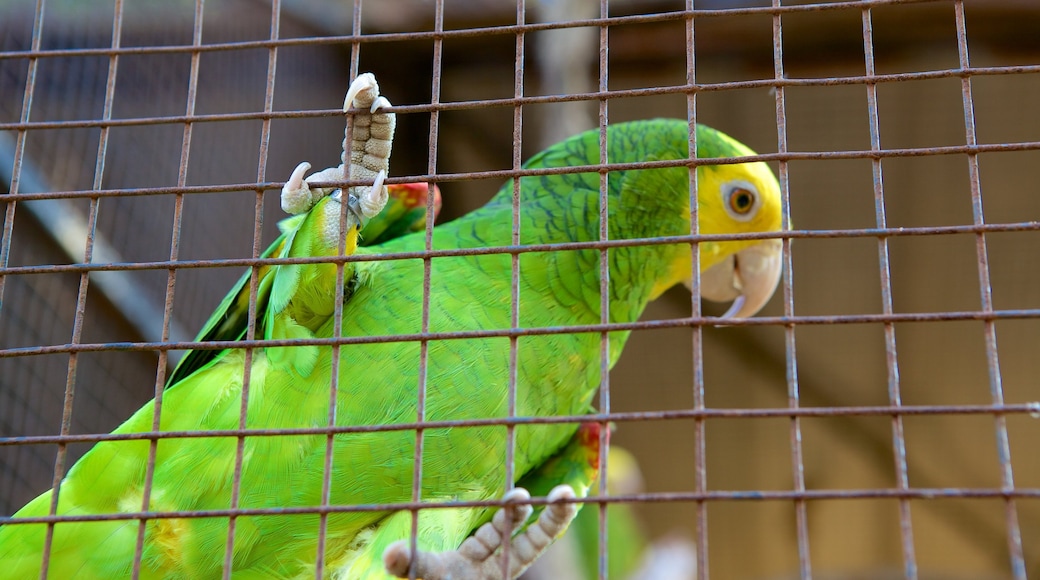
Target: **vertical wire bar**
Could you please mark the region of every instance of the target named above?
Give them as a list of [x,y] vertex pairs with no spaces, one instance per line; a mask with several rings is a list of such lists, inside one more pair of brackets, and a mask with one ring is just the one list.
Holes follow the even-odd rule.
[[[341,345],[335,343],[331,348],[329,407],[327,422],[330,431],[326,437],[325,460],[323,466],[323,478],[320,505],[322,509],[319,515],[319,530],[315,568],[315,579],[321,580],[324,576],[328,522],[328,513],[325,509],[331,504],[331,483],[334,455],[335,438],[331,430],[337,423],[338,409],[338,385]],[[333,329],[336,337],[342,334],[344,278],[344,263],[336,263],[336,285],[333,318]],[[350,147],[353,140],[353,115],[346,115],[346,123],[341,161],[343,169],[344,179],[351,179],[351,166]],[[352,41],[349,72],[348,77],[352,81],[358,77],[360,50],[360,44]],[[347,203],[343,203],[341,207],[339,229],[342,234],[338,246],[338,255],[345,255],[347,212]],[[361,34],[361,0],[355,0],[352,7],[352,23],[351,34],[356,37]]]
[[[71,352],[69,358],[60,433],[65,436],[70,432],[75,393],[79,353]],[[83,272],[80,277],[72,335],[70,344],[78,344],[81,340],[87,295],[89,287],[89,272]],[[48,514],[57,515],[61,481],[64,477],[67,457],[67,444],[59,443],[55,461],[51,501]],[[106,121],[111,119],[119,57],[113,53],[109,58],[102,118]],[[86,224],[87,232],[83,262],[89,264],[92,260],[100,198],[91,196]],[[103,126],[100,131],[92,188],[95,191],[102,189],[109,133],[109,127]],[[121,0],[116,0],[114,5],[111,47],[118,50],[121,42],[123,5]],[[55,524],[51,523],[47,527],[44,545],[44,554],[40,577],[46,579],[48,572]]]
[[[600,377],[599,401],[600,413],[610,414],[610,342],[609,333],[605,331],[600,334]],[[600,297],[601,323],[610,323],[610,272],[609,249],[602,248],[599,255],[600,275]],[[607,503],[600,502],[598,506],[599,513],[598,546],[598,577],[603,580],[608,576],[608,538]],[[598,492],[601,497],[608,495],[609,422],[603,421],[599,430],[599,471]],[[609,240],[609,172],[600,168],[599,185],[599,240],[604,241]],[[604,165],[610,162],[608,154],[608,98],[602,97],[599,101],[598,121],[599,127],[599,164]],[[600,27],[599,50],[599,69],[598,90],[602,93],[608,92],[608,41],[609,25],[604,24]],[[609,0],[600,0],[600,19],[609,19]]]
[[[160,429],[168,351],[160,349],[154,391],[152,431],[156,433]],[[154,482],[154,473],[157,451],[158,439],[150,439],[149,450],[142,494],[141,507],[142,511],[149,511],[151,495]],[[170,261],[176,261],[179,256],[180,239],[183,210],[183,194],[176,194],[171,239]],[[171,321],[176,275],[176,268],[170,268],[168,274],[165,295],[163,328],[161,337],[164,342],[169,339],[169,326]],[[190,117],[194,114],[197,91],[199,51],[192,53],[186,102],[186,115]],[[182,188],[186,182],[192,130],[192,123],[186,123],[183,131],[177,183]],[[134,560],[131,575],[134,580],[140,577],[141,567],[148,520],[142,519],[139,523],[137,533]],[[196,1],[193,28],[193,45],[198,47],[201,43],[203,7]]]
[[[707,502],[699,499],[695,504],[696,566],[698,580],[709,579],[708,555]],[[692,386],[694,410],[705,410],[705,400],[703,354],[703,328],[699,325],[691,327],[692,339],[693,382]],[[705,493],[707,489],[706,468],[706,428],[704,418],[697,417],[694,421],[694,484],[696,493]],[[687,65],[686,84],[692,87],[696,87],[695,10],[695,0],[686,0],[686,10],[690,13],[686,20]],[[702,315],[699,258],[699,242],[692,242],[690,246],[691,272],[691,317],[698,318]],[[699,198],[698,179],[699,167],[691,166],[688,172],[690,232],[693,236],[699,235]],[[692,159],[697,159],[697,90],[691,90],[687,95],[688,139],[688,156]]]
[[[27,130],[19,130],[16,141],[11,183],[5,216],[3,236],[0,242],[0,265],[6,268],[9,262],[18,192],[27,134]],[[37,58],[29,57],[26,84],[24,92],[20,120],[24,124],[29,121],[34,95],[38,62]],[[45,11],[45,0],[38,0],[34,17],[31,50],[37,52],[41,49],[43,20]],[[42,555],[41,572],[40,579],[46,579],[53,537],[53,524],[48,524]],[[55,514],[58,500],[60,479],[56,468],[52,486],[53,492],[50,514]],[[0,304],[1,304],[7,276],[0,276]],[[59,446],[60,452],[65,446]]]
[[[245,443],[245,435],[239,435],[236,439],[236,448],[230,501],[229,505],[230,509],[237,509],[239,502]],[[238,429],[245,429],[247,425],[248,399],[251,375],[253,349],[246,349],[243,365],[243,381],[240,398]],[[222,574],[223,580],[230,580],[232,574],[235,538],[237,526],[237,515],[229,515]],[[254,291],[253,281],[256,277],[256,270],[254,266],[250,279],[250,318],[247,322],[247,339],[255,339],[255,328],[254,323],[256,295]],[[254,248],[256,244],[256,238],[254,234]],[[248,336],[250,331],[254,332],[252,336]],[[254,218],[254,232],[256,220]]]
[[[778,82],[775,92],[778,150],[780,154],[787,153],[786,114],[785,89],[779,82],[784,80],[782,22],[780,13],[774,11],[772,21],[774,77]],[[810,544],[805,499],[796,499],[794,503],[796,522],[800,577],[804,580],[812,578]],[[785,328],[786,379],[788,390],[788,407],[795,408],[800,407],[800,391],[797,366],[795,324],[787,324]],[[792,417],[790,425],[790,441],[792,457],[793,484],[796,492],[805,492],[804,463],[800,417]],[[790,238],[783,238],[782,243],[783,277],[783,308],[785,317],[794,317],[793,276]],[[782,217],[782,229],[786,231],[791,229],[788,161],[781,160],[778,164]],[[781,5],[781,0],[772,0],[772,6],[778,9]]]
[[[918,574],[913,535],[910,500],[902,497],[899,501],[900,533],[903,556],[905,578],[915,580]],[[893,323],[886,322],[884,329],[889,404],[896,407],[901,406],[901,391],[895,328]],[[901,415],[895,414],[892,418],[893,453],[895,465],[897,490],[909,490],[908,467],[903,419]],[[878,243],[879,272],[883,314],[888,315],[894,314],[888,241],[886,237],[879,237]],[[878,228],[886,228],[887,224],[881,159],[875,156],[872,160],[872,170],[876,223]],[[872,151],[880,151],[881,147],[876,84],[867,82],[866,86],[868,107],[868,120]],[[870,77],[875,74],[875,63],[872,28],[872,14],[869,6],[862,9],[862,21],[866,76]]]
[[[254,352],[254,348],[245,348],[243,359],[243,373],[238,426],[240,430],[247,428],[248,405],[251,383],[251,374]],[[235,510],[239,505],[243,465],[245,454],[245,436],[240,435],[236,439],[235,464],[233,469],[231,495],[229,507]],[[248,310],[246,340],[254,340],[256,333],[257,300],[259,267],[254,265],[250,271]],[[232,577],[234,562],[234,547],[237,528],[237,516],[229,515],[222,574],[223,580],[228,580]],[[263,189],[259,188],[255,191],[254,208],[252,258],[260,257],[263,220]],[[265,181],[270,139],[270,118],[263,118],[258,155],[257,183]],[[277,46],[272,46],[268,53],[267,80],[265,90],[264,112],[270,113],[273,109],[273,98],[277,56]],[[273,0],[270,30],[270,40],[277,40],[280,33],[280,0]],[[199,41],[201,45],[201,25],[199,31]]]
[[[5,213],[3,234],[0,243],[0,266],[6,268],[9,263],[17,198],[19,191],[27,130],[20,128],[16,140],[11,182],[8,195],[4,196],[7,204]],[[29,121],[34,95],[38,61],[37,57],[29,57],[28,62],[26,83],[24,91],[20,119],[23,124]],[[37,53],[41,48],[43,23],[45,11],[45,0],[38,0],[34,15],[31,50]],[[53,530],[53,524],[49,524],[42,553],[41,578],[46,578],[46,570],[49,564]],[[53,486],[53,505],[50,513],[54,514],[59,490],[55,482]],[[0,275],[0,306],[7,276]]]
[[[519,351],[518,336],[509,336],[509,365],[508,372],[507,417],[511,419],[516,416],[516,409]],[[519,254],[511,253],[510,324],[513,329],[518,329],[520,325],[520,258]],[[525,33],[521,28],[516,34],[514,64],[514,98],[521,98],[524,93],[524,67]],[[513,110],[512,169],[519,170],[522,164],[522,144],[523,104],[516,104]],[[506,427],[505,488],[507,492],[513,488],[515,477],[515,426],[509,423]],[[521,177],[513,177],[513,183],[511,243],[515,246],[520,245],[521,216],[520,212],[521,190]],[[504,578],[509,578],[510,543],[509,538],[503,538],[501,557],[501,570]],[[516,24],[522,27],[526,20],[526,0],[516,0]],[[507,529],[512,529],[513,522],[511,517],[507,520]],[[505,512],[512,517],[513,512]]]
[[[2,236],[0,240],[0,267],[6,269],[9,263],[18,190],[20,185],[22,164],[27,130],[19,128],[16,139],[13,164],[9,191],[5,198],[6,206]],[[20,116],[20,123],[28,123],[33,101],[38,63],[38,58],[30,56],[28,60],[27,74]],[[45,9],[45,0],[37,0],[33,23],[31,50],[35,54],[41,50],[43,20]],[[4,291],[6,283],[6,275],[0,274],[0,308],[2,308]]]
[[[316,580],[322,580],[325,576],[328,527],[328,513],[326,509],[331,504],[331,492],[335,445],[335,436],[331,430],[337,425],[338,409],[338,391],[342,346],[334,343],[330,349],[330,375],[328,408],[326,423],[330,431],[326,434],[320,503],[318,539],[317,543],[314,576]],[[345,275],[345,263],[339,262],[335,264],[336,271],[334,296],[333,327],[333,336],[342,336]],[[351,180],[351,147],[353,142],[354,114],[346,114],[343,147],[341,159],[344,180]],[[342,200],[339,215],[337,256],[346,255],[346,242],[348,207],[348,196],[346,191],[342,191]],[[361,1],[354,3],[352,35],[356,36],[360,35]],[[356,79],[360,45],[353,42],[351,56],[351,82]]]
[[[253,349],[246,347],[242,365],[242,386],[238,409],[238,428],[244,430],[249,411],[250,382],[252,378],[253,364]],[[231,481],[231,500],[229,506],[232,510],[237,508],[241,488],[243,459],[245,455],[245,436],[237,436],[235,443],[235,465]],[[235,532],[238,520],[236,515],[228,516],[228,533],[225,544],[224,557],[224,569],[222,573],[223,580],[231,580],[235,549]],[[256,293],[254,281],[257,277],[257,269],[255,265],[250,275],[250,317],[246,324],[246,338],[252,340],[256,338],[256,328],[254,322],[256,318]],[[198,43],[202,45],[202,27],[198,25]],[[254,218],[254,230],[253,245],[257,246],[256,222]],[[205,0],[197,0],[201,4]]]
[[[436,174],[439,128],[439,110],[442,75],[442,65],[444,18],[444,0],[436,0],[435,7],[431,94],[431,106],[427,174],[432,175]],[[420,355],[417,390],[417,423],[425,422],[426,406],[429,339],[424,338],[420,342]],[[424,430],[421,426],[416,429],[412,490],[412,502],[417,503],[421,500],[422,478],[422,464],[424,445]],[[421,317],[421,331],[424,335],[429,332],[431,282],[432,261],[427,255],[423,260],[422,300]],[[416,560],[413,556],[418,553],[418,540],[419,508],[414,508],[412,512],[412,517],[409,541],[411,553],[413,557],[409,567],[409,580],[417,579]],[[427,252],[433,249],[433,228],[426,228],[424,246]]]
[[[1020,528],[1018,520],[1016,502],[1012,496],[1006,496],[1005,511],[1011,572],[1014,578],[1024,580],[1027,576]],[[992,319],[986,319],[983,324],[991,397],[994,405],[1004,405],[1004,399],[998,353],[995,324]],[[1002,487],[1004,491],[1013,491],[1015,486],[1006,420],[1005,416],[997,414],[994,419],[998,458],[1000,463]],[[975,235],[981,306],[983,313],[993,313],[992,291],[985,234],[980,232]],[[980,226],[985,224],[983,209],[978,157],[977,153],[967,153],[974,226]],[[965,73],[961,78],[962,97],[967,146],[974,147],[977,143],[970,75]],[[954,1],[959,62],[962,71],[970,67],[967,43],[963,0]]]

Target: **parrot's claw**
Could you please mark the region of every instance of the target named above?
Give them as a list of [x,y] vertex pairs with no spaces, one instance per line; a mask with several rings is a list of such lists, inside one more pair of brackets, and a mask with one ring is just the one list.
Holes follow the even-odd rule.
[[386,172],[381,170],[375,177],[373,185],[362,192],[358,199],[359,214],[364,218],[369,219],[379,214],[387,204],[388,200],[388,192],[383,183],[386,177]]
[[287,213],[294,215],[306,212],[312,207],[311,192],[308,184],[304,178],[307,171],[311,168],[311,164],[307,162],[300,162],[293,171],[289,179],[282,188],[281,197],[281,208]]
[[[349,87],[344,100],[343,107],[344,113],[354,106],[355,101],[362,93],[378,95],[378,85],[372,73],[364,73],[357,76]],[[363,106],[368,106],[375,97],[364,99],[368,102],[363,103]]]
[[311,164],[307,162],[301,162],[293,171],[289,179],[282,188],[281,197],[281,206],[284,212],[295,215],[307,212],[319,201],[324,197],[337,190],[337,188],[311,187],[309,183],[318,182],[332,182],[344,180],[342,167],[336,167],[328,168],[304,178],[305,173],[311,168]]
[[382,109],[391,107],[390,101],[379,94],[379,87],[372,73],[360,74],[351,84],[344,100],[343,111],[358,109],[362,111],[351,115],[353,119],[352,128],[345,131],[340,165],[323,170],[304,178],[311,165],[305,161],[298,165],[282,189],[281,204],[285,212],[295,215],[309,211],[322,198],[338,190],[334,187],[312,187],[309,183],[338,182],[349,180],[373,180],[373,186],[352,186],[347,192],[348,207],[360,221],[371,218],[380,213],[387,203],[389,195],[383,183],[387,175],[396,121],[395,114],[388,112],[378,113]]
[[[535,523],[513,538],[513,533],[522,527],[533,511],[529,504],[522,503],[530,500],[530,494],[522,488],[515,488],[505,495],[504,501],[521,503],[497,511],[491,522],[483,525],[455,551],[436,553],[420,551],[415,555],[416,576],[428,580],[511,580],[517,577],[533,563],[557,537],[564,532],[577,513],[578,507],[575,503],[559,503],[577,497],[570,485],[561,485],[554,488],[547,497],[550,502]],[[384,565],[389,573],[401,578],[408,577],[412,557],[408,541],[404,540],[390,545],[383,554]],[[500,554],[504,538],[512,538],[509,545],[508,575],[504,576]]]
[[378,110],[382,108],[388,108],[392,106],[390,102],[387,98],[383,96],[379,96],[372,104],[370,108],[370,113],[374,114]]

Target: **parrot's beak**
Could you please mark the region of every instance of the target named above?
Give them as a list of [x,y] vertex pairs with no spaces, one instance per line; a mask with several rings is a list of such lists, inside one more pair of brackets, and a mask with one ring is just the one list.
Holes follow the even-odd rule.
[[[700,284],[701,296],[706,299],[720,302],[733,301],[731,306],[721,318],[743,318],[752,316],[758,312],[772,296],[781,277],[782,265],[781,249],[783,242],[779,239],[768,239],[731,255],[724,260],[701,273]],[[686,282],[688,289],[691,283]]]

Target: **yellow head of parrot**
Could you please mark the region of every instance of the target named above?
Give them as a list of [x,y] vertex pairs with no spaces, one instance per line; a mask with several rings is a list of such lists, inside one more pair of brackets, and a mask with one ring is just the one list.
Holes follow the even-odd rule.
[[[762,162],[698,167],[698,233],[706,235],[781,231],[782,226],[780,187],[770,167]],[[734,301],[724,317],[740,318],[752,316],[762,308],[772,295],[780,279],[782,267],[782,241],[778,239],[756,240],[710,241],[699,244],[700,276],[700,293],[703,298],[714,301]],[[658,293],[675,283],[681,282],[692,290],[691,262],[688,254],[679,257],[673,266],[674,273],[666,278],[668,283],[659,285]],[[732,139],[729,144],[740,155],[755,155],[752,150]]]
[[[764,162],[702,167],[698,173],[699,231],[704,234],[728,232],[741,233],[780,231],[782,225],[781,201],[779,185],[773,173]],[[734,301],[724,318],[740,318],[752,316],[760,310],[773,294],[781,277],[782,265],[782,240],[775,239],[715,242],[702,244],[700,252],[700,292],[704,298],[714,301]],[[692,277],[686,281],[688,288],[692,283]]]

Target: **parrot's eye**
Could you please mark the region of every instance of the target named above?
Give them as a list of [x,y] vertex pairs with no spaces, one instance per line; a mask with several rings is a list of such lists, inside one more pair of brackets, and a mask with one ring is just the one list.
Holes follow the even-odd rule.
[[723,186],[723,197],[724,207],[731,217],[739,221],[746,221],[751,219],[756,212],[759,204],[757,191],[751,184],[744,182],[731,182]]

